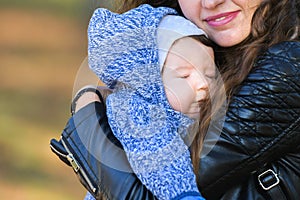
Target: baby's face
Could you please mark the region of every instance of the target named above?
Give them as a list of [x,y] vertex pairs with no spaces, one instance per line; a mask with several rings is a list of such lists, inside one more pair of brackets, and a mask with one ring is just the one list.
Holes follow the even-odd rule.
[[175,111],[176,110],[194,119],[198,119],[200,115],[200,107],[203,100],[207,98],[209,94],[209,86],[215,78],[215,71],[214,56],[212,48],[206,46],[196,40],[189,37],[185,37],[175,42],[170,49],[165,61],[162,77],[168,101]]

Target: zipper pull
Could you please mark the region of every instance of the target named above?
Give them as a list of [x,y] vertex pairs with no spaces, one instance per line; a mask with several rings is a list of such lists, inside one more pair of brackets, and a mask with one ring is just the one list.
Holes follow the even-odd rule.
[[75,172],[78,172],[80,168],[79,164],[77,162],[73,156],[72,154],[68,154],[67,157],[67,158]]

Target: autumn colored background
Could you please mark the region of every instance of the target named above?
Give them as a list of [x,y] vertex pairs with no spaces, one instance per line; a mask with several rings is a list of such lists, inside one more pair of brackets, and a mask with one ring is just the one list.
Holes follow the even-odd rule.
[[111,7],[111,1],[107,0],[19,0],[15,1],[9,0],[0,0],[0,199],[21,200],[69,200],[83,199],[85,191],[71,170],[59,161],[57,157],[50,151],[49,142],[50,138],[58,138],[69,116],[69,110],[74,82],[79,68],[87,55],[86,30],[89,18],[96,7]]

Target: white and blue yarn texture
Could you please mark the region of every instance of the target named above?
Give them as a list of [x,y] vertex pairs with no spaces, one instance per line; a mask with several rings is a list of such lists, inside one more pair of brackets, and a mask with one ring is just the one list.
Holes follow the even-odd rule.
[[167,100],[164,90],[160,72],[156,30],[162,18],[166,15],[176,15],[175,10],[168,8],[154,8],[148,5],[142,5],[123,14],[117,14],[105,9],[97,9],[92,16],[88,29],[88,57],[90,67],[107,86],[113,89],[113,93],[107,97],[107,114],[110,126],[114,134],[121,142],[133,170],[144,185],[159,199],[178,199],[192,197],[196,199],[202,199],[198,190],[191,162],[189,151],[182,138],[186,136],[188,128],[194,121],[180,113],[172,109]]

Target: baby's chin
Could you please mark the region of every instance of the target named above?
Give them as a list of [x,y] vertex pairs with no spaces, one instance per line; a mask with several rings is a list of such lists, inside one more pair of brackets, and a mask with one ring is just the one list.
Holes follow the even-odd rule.
[[199,120],[200,118],[200,112],[190,112],[186,113],[183,113],[186,115],[190,118],[195,120]]
[[200,109],[188,110],[186,108],[182,107],[180,103],[177,101],[172,101],[174,102],[170,102],[171,107],[176,111],[181,113],[185,115],[194,120],[199,120],[200,116]]

